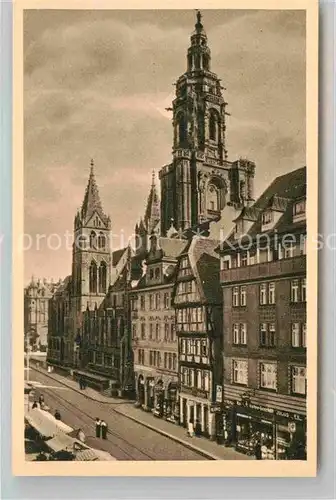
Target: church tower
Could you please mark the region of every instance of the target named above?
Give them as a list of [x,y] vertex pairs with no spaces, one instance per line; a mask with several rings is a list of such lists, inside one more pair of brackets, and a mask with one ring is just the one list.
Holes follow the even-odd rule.
[[[237,177],[246,175],[240,168],[235,168],[235,175],[231,178],[232,163],[227,160],[226,137],[226,128],[227,104],[224,99],[221,81],[211,68],[211,54],[206,33],[203,26],[200,12],[198,12],[194,31],[191,36],[187,57],[187,70],[176,82],[176,96],[172,104],[173,122],[173,156],[172,163],[163,167],[159,175],[161,183],[161,233],[165,236],[173,221],[175,229],[183,232],[197,227],[207,222],[219,220],[222,211],[227,203],[232,202],[231,197],[232,182],[237,185]],[[235,198],[240,203],[243,190],[233,189]],[[245,185],[250,186],[251,182],[247,180]],[[251,189],[246,189],[246,198]]]
[[141,217],[139,225],[137,223],[135,228],[136,242],[136,255],[144,255],[148,252],[149,248],[150,237],[153,233],[160,234],[160,200],[158,195],[156,186],[155,181],[155,173],[153,170],[152,175],[152,182],[147,202],[144,218]]
[[[80,318],[82,312],[89,306],[90,309],[100,305],[106,294],[110,283],[111,269],[111,259],[109,239],[110,238],[111,222],[110,218],[104,213],[102,206],[94,173],[94,164],[92,159],[89,178],[81,209],[77,212],[74,222],[74,235],[72,269],[72,283],[73,311],[76,312],[76,317]],[[75,326],[75,332],[80,326],[78,324]],[[78,323],[79,319],[75,320]]]

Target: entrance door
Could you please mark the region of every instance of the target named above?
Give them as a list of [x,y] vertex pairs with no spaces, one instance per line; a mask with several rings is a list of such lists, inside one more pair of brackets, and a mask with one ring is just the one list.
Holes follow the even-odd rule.
[[184,397],[182,400],[182,408],[183,422],[183,426],[186,427],[187,427],[187,401]]
[[195,420],[195,407],[196,406],[192,405],[190,407],[190,420],[193,424]]

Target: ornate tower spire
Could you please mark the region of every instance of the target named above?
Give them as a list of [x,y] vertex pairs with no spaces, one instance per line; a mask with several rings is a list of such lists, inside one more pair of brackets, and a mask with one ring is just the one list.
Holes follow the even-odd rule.
[[103,211],[98,188],[96,183],[94,171],[94,162],[91,158],[90,167],[90,173],[88,182],[83,202],[81,209],[81,216],[82,220],[87,221],[90,219],[95,212],[102,218],[103,222],[107,223],[108,218]]
[[153,169],[152,176],[152,182],[150,192],[148,199],[145,213],[144,222],[148,234],[151,234],[155,229],[160,221],[160,203],[159,198],[156,187],[155,180],[155,172]]
[[188,50],[188,72],[200,70],[210,71],[210,61],[211,59],[210,50],[207,44],[207,36],[202,23],[202,16],[200,12],[201,11],[197,11],[195,29],[191,36],[191,45]]

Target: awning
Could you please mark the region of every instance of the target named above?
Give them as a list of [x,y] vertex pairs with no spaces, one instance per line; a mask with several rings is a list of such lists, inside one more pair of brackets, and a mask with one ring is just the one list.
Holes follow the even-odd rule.
[[93,449],[89,449],[77,452],[75,456],[75,461],[112,461],[116,460],[114,457],[107,452],[101,450]]
[[29,425],[35,429],[41,436],[47,438],[51,438],[61,433],[67,433],[72,431],[73,429],[62,422],[57,420],[49,413],[45,411],[38,408],[36,408],[26,412],[25,418]]
[[87,450],[80,451],[76,453],[75,457],[75,461],[95,461],[99,460],[98,456],[96,455],[95,450],[91,449],[85,449]]
[[66,450],[67,451],[74,451],[74,446],[80,450],[88,448],[84,444],[77,440],[65,434],[59,434],[51,439],[46,441],[45,443],[52,451],[57,452]]

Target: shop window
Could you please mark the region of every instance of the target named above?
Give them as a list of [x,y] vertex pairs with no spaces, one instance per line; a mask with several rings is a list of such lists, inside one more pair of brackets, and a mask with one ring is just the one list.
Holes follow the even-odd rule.
[[243,385],[247,385],[248,381],[248,361],[246,360],[233,360],[232,363],[232,377],[233,383]]
[[260,388],[271,390],[276,390],[277,388],[277,367],[275,363],[260,363]]
[[291,369],[291,389],[293,394],[306,395],[306,368],[304,367],[296,366],[292,366]]

